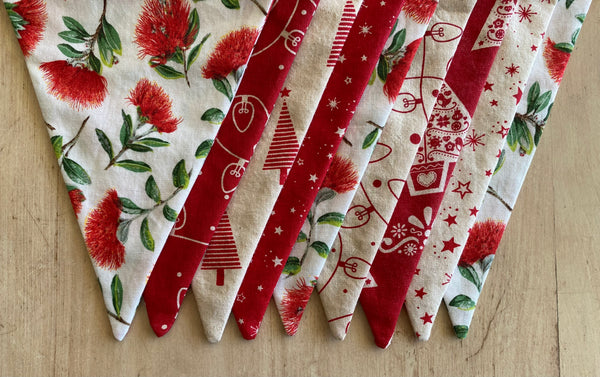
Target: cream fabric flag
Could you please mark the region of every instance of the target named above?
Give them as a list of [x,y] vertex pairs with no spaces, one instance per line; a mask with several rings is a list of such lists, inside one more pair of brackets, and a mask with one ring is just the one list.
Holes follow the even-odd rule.
[[[556,1],[542,2],[535,0],[524,0],[519,3],[490,72],[482,95],[480,99],[453,175],[448,184],[429,238],[417,266],[419,273],[414,275],[406,296],[405,305],[414,330],[420,340],[428,340],[439,306],[475,219],[509,129],[516,108],[523,94],[524,86],[534,61],[537,47],[542,45],[542,34],[547,28]],[[451,304],[461,309],[468,309],[473,304],[465,297],[459,297]]]
[[590,0],[576,0],[557,3],[548,27],[544,35],[544,41],[539,40],[531,47],[537,54],[523,94],[523,99],[518,105],[498,163],[477,214],[477,219],[470,232],[468,240],[445,293],[444,299],[457,337],[462,338],[466,337],[482,289],[489,272],[495,254],[539,142],[562,78],[565,69],[591,2]]
[[466,1],[444,0],[438,5],[412,64],[394,108],[376,146],[367,169],[346,216],[317,283],[322,303],[333,334],[337,339],[344,339],[363,285],[375,285],[368,271],[376,252],[367,240],[380,239],[387,226],[387,220],[392,213],[404,180],[412,163],[447,69],[460,39],[464,27],[476,0]]
[[[244,275],[261,234],[248,229],[263,229],[268,219],[275,201],[294,159],[328,79],[344,40],[360,5],[360,1],[336,0],[320,3],[290,71],[283,90],[243,177],[227,209],[230,232],[226,224],[220,225],[226,233],[231,232],[239,260],[234,269],[229,269],[222,280],[217,279],[217,270],[201,265],[194,278],[192,286],[208,341],[216,342],[220,340]],[[236,299],[243,300],[243,296]]]
[[[412,7],[418,2],[407,0],[391,34],[369,85],[366,89],[340,146],[334,156],[324,182],[313,204],[275,289],[273,296],[288,335],[294,335],[297,329],[309,297],[314,286],[301,283],[314,280],[319,276],[334,241],[362,176],[366,168],[380,133],[391,111],[405,77],[438,2],[430,2],[428,7]],[[298,300],[294,298],[298,287],[302,287],[302,294]],[[413,12],[415,8],[420,12]]]
[[69,194],[101,287],[114,335],[119,340],[123,339],[134,316],[148,277],[188,193],[189,184],[198,174],[202,161],[195,158],[194,151],[204,139],[213,139],[219,127],[204,116],[207,111],[223,113],[227,110],[270,3],[266,0],[234,2],[176,0],[112,1],[21,1],[4,3],[27,58],[27,64]]

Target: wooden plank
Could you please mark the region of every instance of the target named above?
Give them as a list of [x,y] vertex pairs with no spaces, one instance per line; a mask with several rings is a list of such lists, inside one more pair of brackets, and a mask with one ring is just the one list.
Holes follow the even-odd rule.
[[318,298],[312,297],[298,335],[292,338],[285,335],[273,304],[269,308],[259,338],[250,342],[243,340],[231,318],[221,344],[211,345],[204,338],[192,296],[185,300],[178,320],[172,331],[163,338],[156,338],[150,329],[143,303],[127,337],[121,344],[113,339],[98,286],[67,196],[24,63],[7,17],[1,11],[0,88],[0,110],[3,134],[0,143],[0,286],[3,292],[0,313],[0,375],[337,375],[595,375],[600,367],[600,324],[596,317],[600,309],[598,289],[600,282],[599,182],[600,130],[596,120],[600,102],[600,54],[595,37],[600,28],[599,5],[595,2],[588,17],[539,152],[504,239],[468,338],[460,342],[454,337],[443,307],[430,342],[415,342],[405,311],[401,316],[391,347],[385,351],[375,348],[361,308],[357,312],[346,341],[338,342],[330,336]]

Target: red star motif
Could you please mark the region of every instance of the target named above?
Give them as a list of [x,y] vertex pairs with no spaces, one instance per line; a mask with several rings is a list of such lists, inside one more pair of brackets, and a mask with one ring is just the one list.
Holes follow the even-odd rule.
[[491,106],[498,106],[498,101],[496,100],[492,100],[490,103]]
[[420,333],[419,332],[415,332],[416,337],[419,338],[420,337]]
[[485,176],[489,176],[488,177],[492,175],[492,171],[490,170],[486,170],[485,174],[487,175]]
[[418,297],[422,299],[424,298],[422,297],[428,293],[424,291],[424,287],[420,288],[422,289],[416,290],[415,291],[415,297]]
[[501,126],[501,130],[497,132],[498,134],[502,135],[502,138],[505,138],[510,130],[511,129],[503,126]]
[[536,45],[532,45],[531,47],[531,51],[537,51],[537,46]]
[[518,92],[512,96],[516,99],[516,104],[520,104],[519,103],[521,100],[523,92],[522,91],[520,87],[518,88]]
[[444,218],[443,221],[447,222],[447,223],[449,227],[454,224],[457,224],[456,219],[457,216],[454,216],[448,215],[445,220]]
[[494,84],[492,83],[490,83],[486,81],[486,83],[484,85],[484,91],[493,91],[492,87],[493,87]]
[[420,271],[420,270],[421,269],[417,268],[414,273],[415,275],[419,275]]
[[497,154],[496,157],[496,158],[500,158],[502,154],[502,150],[500,149],[499,149]]
[[440,251],[444,252],[445,251],[449,251],[453,253],[455,248],[461,246],[461,245],[456,243],[454,239],[454,237],[451,238],[451,239],[447,241],[443,241],[444,246],[442,250]]
[[371,279],[366,279],[365,282],[366,285],[370,285],[371,283]]
[[472,207],[474,208],[469,209],[470,213],[470,216],[474,216],[476,217],[478,212],[479,212],[476,207]]
[[432,323],[432,321],[433,315],[429,315],[426,311],[424,315],[425,316],[423,316],[419,318],[423,320],[423,325],[427,324],[428,323]]
[[459,193],[461,197],[461,200],[464,199],[465,195],[471,193],[473,193],[472,192],[469,187],[470,185],[470,181],[466,183],[461,183],[463,182],[458,181],[458,186],[453,190],[451,191],[454,192]]
[[290,91],[290,90],[284,87],[281,91],[281,95],[282,99],[284,97],[289,97]]

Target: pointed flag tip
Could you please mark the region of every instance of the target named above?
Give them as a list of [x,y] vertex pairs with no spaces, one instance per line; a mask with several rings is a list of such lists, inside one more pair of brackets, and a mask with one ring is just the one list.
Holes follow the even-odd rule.
[[116,340],[121,341],[123,340],[129,330],[129,326],[124,324],[117,320],[112,317],[109,317],[112,328],[113,336],[114,336]]
[[387,337],[383,336],[385,337],[377,337],[375,338],[375,342],[376,346],[383,349],[387,349],[391,343],[392,337]]
[[172,327],[174,322],[174,320],[172,321],[151,321],[150,323],[152,328],[154,332],[157,337],[161,337],[168,333]]
[[465,325],[454,325],[453,328],[455,334],[458,339],[464,339],[467,337],[469,329],[469,326]]

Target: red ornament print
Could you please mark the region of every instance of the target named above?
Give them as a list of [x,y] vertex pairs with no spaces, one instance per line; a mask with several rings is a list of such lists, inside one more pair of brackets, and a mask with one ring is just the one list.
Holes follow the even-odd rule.
[[166,64],[168,59],[174,55],[178,49],[185,50],[189,48],[193,42],[198,31],[197,25],[189,29],[188,19],[190,15],[190,5],[187,0],[146,0],[144,4],[135,29],[135,35],[134,42],[141,48],[137,56],[141,59],[147,56],[151,57],[150,62],[152,67],[162,64]]
[[110,270],[115,270],[121,267],[125,260],[125,248],[121,242],[117,239],[117,230],[120,222],[121,210],[121,204],[116,189],[109,189],[105,196],[100,202],[89,214],[85,222],[85,240],[90,256],[99,267]]
[[335,155],[328,170],[321,187],[327,187],[339,194],[351,191],[355,188],[358,183],[358,173],[354,164],[349,158],[340,157],[339,155]]
[[548,38],[545,44],[543,55],[546,67],[551,78],[558,84],[561,82],[565,70],[571,54],[563,49],[560,48],[560,44],[555,44],[552,40]]
[[495,254],[500,242],[506,225],[503,222],[490,219],[482,222],[476,222],[470,231],[469,237],[462,254],[459,263],[461,265],[471,265],[491,254]]
[[178,125],[182,120],[173,116],[172,109],[172,102],[170,98],[158,84],[143,77],[137,84],[135,88],[131,90],[130,95],[127,99],[130,103],[138,108],[138,112],[143,122],[152,124],[156,128],[158,132],[165,133],[170,133],[175,131]]
[[68,191],[68,192],[72,206],[76,215],[77,215],[81,212],[82,206],[82,202],[86,200],[85,196],[81,190],[76,188],[72,188],[72,189]]
[[108,92],[106,79],[94,71],[89,69],[85,66],[74,66],[63,60],[58,60],[40,64],[40,69],[43,73],[43,77],[47,85],[48,92],[58,99],[67,102],[74,109],[79,110],[85,108],[95,108],[100,106],[104,100]]
[[425,24],[429,22],[435,10],[438,3],[437,1],[433,0],[415,1],[417,0],[408,0],[403,3],[402,10],[412,19],[418,23]]
[[384,93],[390,102],[391,103],[395,102],[398,95],[415,54],[420,44],[421,39],[417,39],[408,45],[399,60],[394,64],[392,69],[387,76],[383,89]]
[[257,29],[248,27],[244,27],[238,30],[230,32],[219,40],[214,50],[210,55],[206,64],[202,69],[202,74],[205,79],[214,79],[223,78],[232,72],[238,69],[246,63],[249,57],[255,42],[259,34]]
[[43,37],[48,17],[45,1],[40,0],[22,0],[13,4],[12,9],[8,9],[12,20],[13,18],[10,12],[14,12],[18,16],[13,22],[20,46],[25,57],[29,57]]
[[281,304],[282,308],[280,312],[286,333],[289,335],[293,335],[297,332],[299,323],[301,319],[304,309],[307,305],[311,295],[313,288],[312,286],[306,284],[305,279],[301,277],[296,284],[296,288],[292,289],[287,289],[282,299]]

